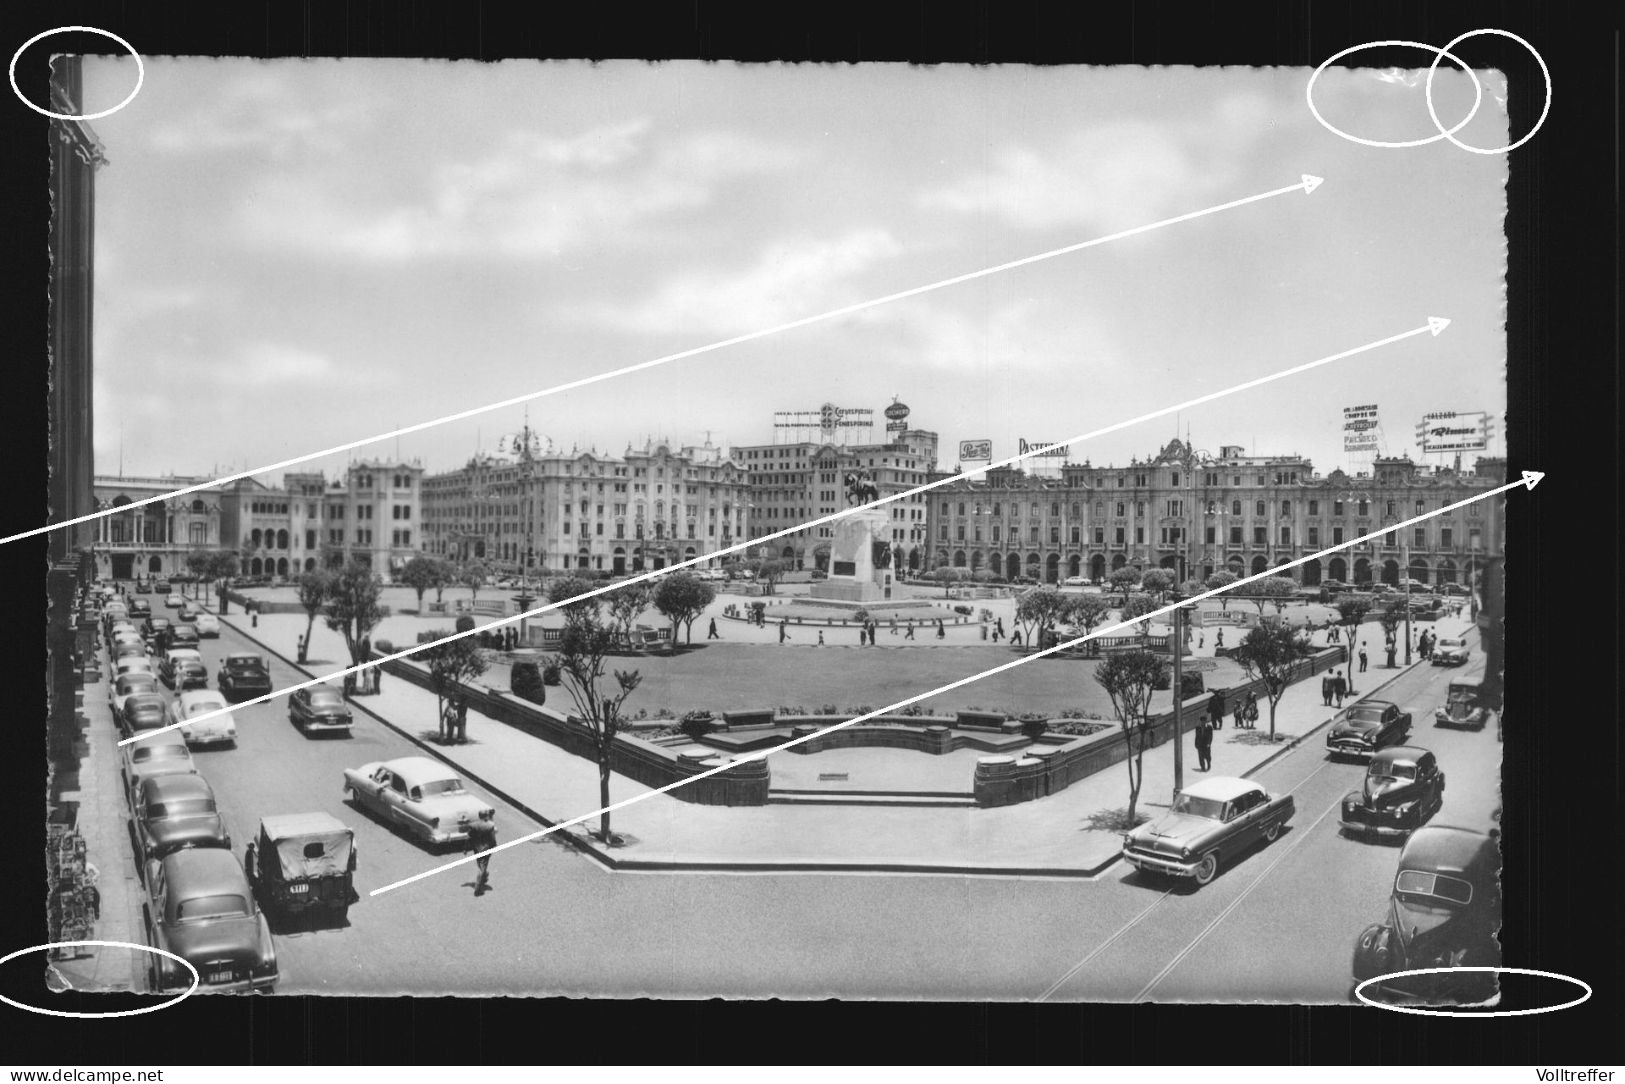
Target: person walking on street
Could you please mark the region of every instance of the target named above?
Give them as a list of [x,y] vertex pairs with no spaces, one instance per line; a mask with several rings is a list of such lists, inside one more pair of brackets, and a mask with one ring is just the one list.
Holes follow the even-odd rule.
[[1325,706],[1331,706],[1334,692],[1334,683],[1332,673],[1328,673],[1323,677],[1322,684],[1322,688],[1323,702]]
[[937,622],[937,639],[945,639],[945,628],[942,619],[939,618]]
[[1387,667],[1391,669],[1396,667],[1395,659],[1396,655],[1396,649],[1393,641],[1389,640],[1386,650],[1387,660]]
[[1209,703],[1209,709],[1208,713],[1214,730],[1222,730],[1222,722],[1225,710],[1225,702],[1222,693],[1215,692]]
[[824,634],[822,630],[819,630],[817,640],[817,646],[825,646]]
[[916,640],[914,622],[909,622],[907,625],[904,638],[907,640]]
[[995,631],[995,640],[996,640],[1005,635],[1005,631],[1002,619],[1002,616],[996,620]]
[[708,639],[716,639],[720,638],[717,626],[716,620],[713,616],[709,622]]
[[1368,658],[1366,650],[1362,645],[1359,651],[1359,667],[1361,674],[1367,671]]
[[1216,634],[1216,649],[1223,648],[1224,646],[1224,631],[1221,627]]
[[894,636],[897,635],[897,625],[896,618],[892,617],[889,621],[890,634]]
[[779,639],[778,643],[783,644],[789,639],[787,631],[786,623],[782,618],[778,626]]
[[1340,710],[1344,700],[1348,693],[1348,681],[1342,671],[1337,671],[1333,682],[1336,705]]
[[1259,712],[1258,699],[1255,692],[1249,692],[1246,705],[1247,721],[1248,729],[1255,729],[1259,718]]
[[474,853],[479,854],[476,863],[478,871],[475,883],[475,896],[482,895],[489,885],[489,871],[490,851],[496,847],[496,833],[493,821],[482,818],[469,822],[464,854]]
[[1198,722],[1195,732],[1195,746],[1199,761],[1199,770],[1205,772],[1211,770],[1211,749],[1213,732],[1210,722],[1206,717]]

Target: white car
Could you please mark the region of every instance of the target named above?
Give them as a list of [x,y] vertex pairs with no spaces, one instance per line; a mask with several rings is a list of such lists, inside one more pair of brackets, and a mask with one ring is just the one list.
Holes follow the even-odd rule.
[[206,612],[199,612],[193,622],[200,638],[218,638],[220,634],[220,624],[218,619],[214,614]]
[[179,609],[185,605],[185,600],[183,596],[177,593],[171,593],[166,596],[164,603],[166,608],[175,609]]
[[[181,692],[170,705],[171,723],[180,723],[179,732],[189,747],[214,744],[236,744],[237,732],[232,714],[224,697],[217,690],[198,689]],[[195,717],[217,712],[222,713],[197,722],[188,721]]]
[[197,770],[185,741],[173,731],[162,731],[137,741],[125,747],[122,775],[132,808],[138,808],[141,784],[144,779],[171,774],[196,774]]
[[142,672],[157,675],[152,660],[149,656],[132,656],[117,658],[114,663],[114,674],[115,678],[131,672]]
[[465,841],[469,835],[468,825],[475,820],[493,821],[495,812],[491,806],[466,790],[460,777],[447,765],[426,757],[407,757],[385,762],[375,762],[344,771],[344,791],[346,799],[434,845]]
[[1063,585],[1070,587],[1083,587],[1089,582],[1086,578],[1079,576],[1065,579]]
[[1464,665],[1470,660],[1471,654],[1470,650],[1464,638],[1440,638],[1433,648],[1430,662],[1434,665]]

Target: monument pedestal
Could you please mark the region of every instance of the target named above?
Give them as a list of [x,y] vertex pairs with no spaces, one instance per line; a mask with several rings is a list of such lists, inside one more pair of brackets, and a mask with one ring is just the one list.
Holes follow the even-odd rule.
[[876,569],[874,563],[874,543],[889,521],[887,514],[876,509],[843,518],[837,523],[831,549],[828,579],[813,584],[810,591],[811,598],[840,602],[863,603],[882,601],[890,597],[891,574],[889,569]]

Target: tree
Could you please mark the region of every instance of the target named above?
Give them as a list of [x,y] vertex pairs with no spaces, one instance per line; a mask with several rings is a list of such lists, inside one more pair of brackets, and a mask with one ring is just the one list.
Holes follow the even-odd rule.
[[655,589],[651,581],[637,581],[626,584],[611,591],[602,596],[606,601],[611,622],[621,640],[628,645],[632,643],[631,631],[636,619],[646,610],[653,598]]
[[[582,722],[590,729],[599,771],[601,815],[600,835],[603,842],[613,845],[616,841],[610,830],[610,794],[609,785],[615,737],[620,726],[622,705],[642,681],[638,671],[613,671],[617,693],[604,695],[600,690],[605,677],[604,660],[615,647],[615,630],[601,618],[597,596],[562,608],[567,621],[561,637],[559,653],[549,658],[549,666],[558,666],[561,682],[570,694]],[[568,587],[585,588],[585,582],[571,578],[552,584],[549,591],[551,601],[561,601],[581,592]]]
[[[189,555],[188,564],[206,585],[218,581],[217,590],[219,601],[219,613],[223,615],[229,611],[229,600],[227,596],[232,578],[236,575],[240,567],[240,557],[235,551],[225,550],[204,551],[201,555]],[[194,556],[200,556],[201,560],[195,566],[192,562]]]
[[1387,602],[1379,618],[1382,627],[1389,638],[1393,638],[1396,634],[1400,625],[1404,622],[1408,606],[1407,599],[1401,598]]
[[692,623],[715,600],[715,590],[688,571],[677,571],[661,578],[653,599],[656,609],[672,622],[672,644],[675,649],[679,627],[683,626],[691,643]]
[[1269,739],[1275,741],[1276,708],[1289,683],[1293,666],[1312,651],[1308,637],[1286,625],[1265,626],[1260,625],[1249,631],[1230,656],[1242,665],[1250,678],[1263,680],[1268,701],[1270,721]]
[[[1091,634],[1096,626],[1104,621],[1111,608],[1105,598],[1097,593],[1071,596],[1063,619],[1083,636]],[[1098,654],[1098,645],[1096,641],[1087,641],[1092,654]]]
[[929,578],[942,583],[944,587],[944,598],[949,596],[951,586],[963,579],[963,570],[949,565],[943,565],[932,571]]
[[[1347,661],[1352,664],[1358,648],[1357,639],[1358,629],[1371,608],[1371,601],[1367,598],[1356,595],[1342,595],[1337,600],[1335,605],[1339,615],[1337,623],[1346,629],[1344,639],[1347,643],[1346,654]],[[1355,671],[1351,664],[1347,669],[1351,681],[1349,691],[1353,693],[1352,676]]]
[[[1128,596],[1121,610],[1119,621],[1126,622],[1134,620],[1154,611],[1159,608],[1150,595],[1143,593],[1135,593]],[[1150,624],[1149,619],[1139,621],[1138,635],[1143,638],[1148,637]]]
[[1240,577],[1235,573],[1225,570],[1219,570],[1210,575],[1204,582],[1204,586],[1211,591],[1221,591],[1238,581]]
[[403,568],[400,577],[401,581],[415,591],[420,613],[423,605],[423,597],[426,591],[434,587],[440,577],[439,563],[436,559],[423,555],[418,555],[410,559]]
[[783,561],[776,558],[768,558],[760,561],[755,569],[758,580],[764,584],[768,594],[775,594],[774,586],[787,569]]
[[1144,591],[1154,596],[1160,605],[1164,601],[1167,593],[1173,586],[1175,582],[1175,577],[1173,573],[1165,569],[1159,568],[1152,568],[1145,571],[1141,577],[1139,586]]
[[1043,633],[1051,629],[1062,620],[1070,604],[1070,597],[1054,586],[1042,585],[1024,592],[1017,601],[1014,619],[1024,627],[1024,649],[1029,651],[1035,646],[1034,641],[1040,639]]
[[489,569],[482,561],[474,560],[463,566],[460,577],[461,581],[471,588],[471,599],[477,599],[478,590],[489,580]]
[[1253,582],[1246,587],[1244,597],[1258,607],[1259,615],[1263,616],[1265,606],[1272,603],[1276,605],[1278,612],[1284,612],[1285,605],[1296,595],[1297,585],[1289,576],[1274,576]]
[[[303,572],[296,582],[296,587],[298,600],[307,613],[307,630],[303,639],[307,652],[311,639],[314,623],[328,597],[333,574],[326,569],[316,568]],[[299,661],[304,662],[305,658],[301,657]]]
[[382,587],[381,578],[367,565],[353,560],[329,580],[324,607],[325,624],[343,635],[353,665],[364,661],[360,645],[382,618],[383,614],[378,602]]
[[443,592],[446,587],[454,585],[457,581],[457,571],[454,565],[443,559],[433,559],[434,578],[430,586],[436,593],[436,604],[443,603]]
[[[464,683],[484,673],[488,668],[488,662],[481,654],[472,636],[465,636],[459,639],[436,643],[418,653],[418,657],[425,661],[429,667],[431,687],[436,691],[440,734],[443,739],[447,737],[445,702]],[[428,634],[435,641],[442,641],[452,634],[441,628]]]
[[1142,756],[1152,734],[1148,714],[1153,691],[1163,680],[1166,663],[1150,651],[1134,650],[1112,654],[1097,666],[1094,677],[1109,697],[1124,735],[1129,754],[1125,761],[1128,766],[1129,780],[1128,827],[1135,825],[1135,810],[1143,779]]
[[1141,575],[1139,570],[1131,566],[1126,566],[1112,571],[1108,578],[1108,583],[1115,592],[1122,594],[1126,603],[1129,591],[1140,583]]

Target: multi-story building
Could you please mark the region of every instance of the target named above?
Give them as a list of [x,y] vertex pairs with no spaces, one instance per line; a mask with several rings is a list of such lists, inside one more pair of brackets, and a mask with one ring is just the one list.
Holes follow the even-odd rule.
[[727,450],[710,445],[673,448],[668,442],[652,442],[641,449],[628,448],[619,458],[592,451],[524,456],[475,455],[460,469],[423,478],[422,550],[454,560],[480,559],[505,570],[601,570],[619,574],[659,568],[731,545],[744,538],[746,473]]
[[[931,567],[950,565],[1013,579],[1026,576],[1046,582],[1081,576],[1097,582],[1122,567],[1170,569],[1179,580],[1203,579],[1220,569],[1252,575],[1505,484],[1506,460],[1480,457],[1471,473],[1421,467],[1407,458],[1378,458],[1369,472],[1316,474],[1310,461],[1300,456],[1246,455],[1240,446],[1225,446],[1217,456],[1198,453],[1176,438],[1154,456],[1122,467],[1067,463],[1058,478],[1037,478],[1015,468],[1000,468],[938,488],[929,495]],[[1314,559],[1289,571],[1307,585],[1332,580],[1398,583],[1405,575],[1424,583],[1462,581],[1501,547],[1501,500],[1476,503],[1325,559]]]
[[[195,551],[222,548],[222,503],[219,489],[210,489],[100,517],[87,526],[93,530],[97,575],[105,578],[126,579],[168,576],[186,571],[186,556]],[[174,477],[97,476],[93,483],[97,511],[122,507],[145,499],[210,481],[205,477]]]
[[[865,473],[884,497],[923,486],[936,470],[938,434],[912,427],[893,434],[893,440],[878,444],[843,445],[830,441],[808,441],[739,447],[735,452],[750,481],[749,537],[758,538],[784,531],[793,532],[765,543],[762,549],[779,557],[795,569],[813,566],[827,571],[834,524],[800,527],[803,523],[846,509],[845,478],[848,473]],[[928,565],[928,494],[916,494],[883,506],[891,516],[889,541],[893,552],[893,566],[900,571],[917,571]],[[907,416],[907,408],[895,403],[892,408],[900,419]]]

